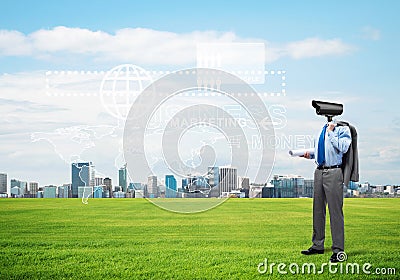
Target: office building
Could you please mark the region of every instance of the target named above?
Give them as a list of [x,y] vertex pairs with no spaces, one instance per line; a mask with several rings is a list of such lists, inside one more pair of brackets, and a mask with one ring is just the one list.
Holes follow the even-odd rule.
[[165,178],[165,186],[166,184],[165,197],[168,198],[176,198],[177,196],[177,182],[174,176],[172,175],[166,175]]
[[103,196],[111,198],[112,196],[113,189],[112,188],[112,179],[107,177],[105,179],[104,177],[103,183],[105,187],[103,187],[103,189],[104,193],[103,194],[108,191],[108,195],[106,194]]
[[22,181],[14,179],[11,179],[10,184],[10,188],[18,187],[19,189],[19,196],[22,197],[27,191],[27,182]]
[[7,176],[7,174],[5,173],[0,173],[0,194],[3,194],[8,193]]
[[93,191],[94,187],[88,186],[79,186],[78,189],[78,198],[86,198],[93,197]]
[[113,197],[116,198],[125,198],[126,193],[121,191],[117,191],[113,193]]
[[127,190],[127,171],[126,164],[121,168],[119,170],[119,185],[122,189],[123,192],[126,192]]
[[95,177],[95,186],[100,186],[104,184],[103,180],[105,180],[103,178],[99,177]]
[[15,187],[11,187],[10,191],[11,195],[11,197],[16,198],[22,197],[21,192],[21,188],[17,186],[13,186]]
[[233,190],[237,190],[237,169],[233,167],[219,167],[219,184],[218,182],[220,196],[227,196]]
[[159,193],[157,183],[157,176],[151,175],[152,176],[148,176],[147,191],[147,197],[151,198],[155,198],[159,196]]
[[177,183],[175,177],[172,175],[166,175],[165,178],[165,183],[166,187],[172,190],[176,191],[177,189]]
[[146,197],[144,195],[144,190],[135,190],[135,192],[134,197],[137,198],[142,198]]
[[312,198],[313,196],[314,184],[314,180],[312,179],[304,179],[304,184],[303,195],[301,196],[305,197],[309,197]]
[[273,180],[272,178],[271,183],[274,187],[274,197],[277,198],[290,198],[303,197],[304,195],[304,178],[300,176],[296,176],[292,175],[288,176],[274,175]]
[[249,189],[250,187],[250,179],[247,177],[238,177],[238,189]]
[[57,187],[52,185],[48,185],[50,186],[45,186],[43,189],[43,198],[56,198],[57,196]]
[[79,163],[72,163],[72,176],[71,174],[72,180],[72,197],[76,198],[77,196],[78,198],[78,187],[93,187],[95,183],[95,172],[94,165],[90,162],[81,162]]
[[58,189],[58,198],[69,198],[70,196],[70,184],[63,184],[63,186],[59,186]]
[[103,198],[103,187],[101,186],[95,186],[93,192],[93,198]]
[[36,197],[38,189],[38,183],[36,182],[29,182],[29,193],[34,197]]
[[264,198],[273,198],[274,196],[274,185],[273,185],[269,183],[268,184],[263,186],[261,190],[261,197]]
[[241,193],[240,197],[249,198],[250,186],[250,179],[247,177],[238,177],[238,186],[237,186]]
[[208,167],[208,182],[211,188],[211,190],[209,194],[209,197],[218,197],[220,196],[219,185],[219,167],[218,167],[212,166],[214,167]]

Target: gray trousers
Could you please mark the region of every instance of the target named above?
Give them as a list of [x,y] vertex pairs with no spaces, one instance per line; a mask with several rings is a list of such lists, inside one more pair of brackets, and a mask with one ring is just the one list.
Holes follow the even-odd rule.
[[322,170],[316,169],[314,175],[314,187],[313,210],[313,232],[312,241],[313,243],[312,248],[320,250],[324,250],[326,212],[326,203],[328,206],[330,217],[330,224],[332,239],[332,251],[336,253],[344,250],[344,227],[343,204],[343,174],[341,168],[335,168],[333,169],[326,169]]

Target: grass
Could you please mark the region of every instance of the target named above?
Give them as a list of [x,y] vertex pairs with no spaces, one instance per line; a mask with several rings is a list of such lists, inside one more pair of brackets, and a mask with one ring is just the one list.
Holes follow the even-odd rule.
[[[318,267],[329,259],[331,241],[328,218],[327,222],[325,254],[313,256],[301,256],[300,251],[309,247],[312,230],[312,199],[232,199],[213,209],[199,214],[179,214],[163,210],[143,199],[90,199],[88,205],[84,205],[77,199],[2,199],[0,203],[0,279],[252,279],[285,278],[291,275],[279,275],[275,267],[274,274],[260,274],[257,270],[258,264],[268,257],[268,262],[291,264],[296,261],[300,266],[306,262],[314,262]],[[388,277],[395,280],[400,274],[400,253],[399,220],[400,199],[345,199],[345,218],[346,252],[349,257],[348,262],[371,263],[373,272],[376,267],[395,268],[397,275]],[[308,275],[308,279],[319,277],[344,279],[351,278],[383,279],[382,275],[333,275],[326,272],[322,275]]]

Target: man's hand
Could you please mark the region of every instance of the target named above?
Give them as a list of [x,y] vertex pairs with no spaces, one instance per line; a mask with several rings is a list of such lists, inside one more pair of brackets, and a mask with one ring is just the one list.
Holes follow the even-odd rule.
[[311,157],[309,152],[307,152],[302,156],[305,158],[310,159]]
[[336,125],[336,124],[331,122],[329,123],[328,124],[327,131],[329,132],[334,130],[334,129]]

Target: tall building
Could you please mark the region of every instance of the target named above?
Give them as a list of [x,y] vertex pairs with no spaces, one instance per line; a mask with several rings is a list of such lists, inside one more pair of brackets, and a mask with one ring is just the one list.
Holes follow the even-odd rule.
[[0,173],[0,193],[4,194],[8,192],[7,179],[7,174],[5,173]]
[[[105,187],[103,187],[104,193],[103,193],[105,197],[113,198],[112,197],[113,190],[112,186],[112,182],[111,178],[105,177],[107,178],[104,178],[103,182]],[[108,191],[108,196],[107,194]]]
[[218,197],[220,196],[219,183],[219,167],[214,166],[212,167],[208,167],[208,172],[209,184],[211,188],[211,190],[209,196],[212,197]]
[[157,183],[157,176],[151,175],[152,176],[148,176],[147,191],[147,197],[151,198],[155,198],[159,196],[158,188]]
[[170,198],[176,198],[177,196],[177,183],[175,177],[172,175],[166,175],[165,178],[166,191],[165,192],[165,197]]
[[11,179],[10,183],[10,187],[11,189],[17,187],[19,188],[19,195],[22,196],[24,195],[27,189],[27,182],[21,181],[15,179]]
[[29,193],[32,195],[34,196],[32,197],[36,197],[38,189],[38,183],[36,182],[29,182]]
[[177,183],[175,177],[172,175],[166,175],[165,178],[165,183],[166,187],[172,190],[176,191],[177,189]]
[[218,182],[220,195],[224,196],[229,194],[232,190],[237,190],[237,169],[233,167],[219,167],[219,184]]
[[124,166],[119,169],[119,186],[121,187],[123,192],[126,192],[127,190],[127,172],[126,163]]
[[100,186],[104,184],[103,181],[104,179],[100,177],[95,177],[95,186]]
[[79,163],[72,163],[72,197],[77,199],[78,195],[78,187],[93,187],[95,184],[95,172],[94,165],[90,162],[83,162]]

